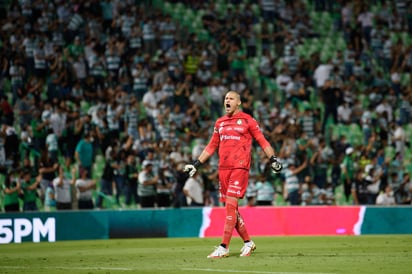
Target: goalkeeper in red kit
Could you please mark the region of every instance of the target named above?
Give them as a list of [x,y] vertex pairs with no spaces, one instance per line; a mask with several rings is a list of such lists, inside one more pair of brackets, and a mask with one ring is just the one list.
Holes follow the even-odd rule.
[[240,256],[250,256],[251,252],[255,250],[256,246],[250,238],[243,220],[238,210],[238,200],[244,196],[248,185],[250,164],[251,160],[252,140],[255,139],[271,162],[271,167],[274,173],[279,173],[283,166],[278,162],[273,148],[263,135],[256,120],[241,110],[241,102],[240,95],[234,91],[230,91],[226,93],[224,100],[225,111],[226,115],[222,116],[216,121],[213,134],[208,144],[197,159],[191,164],[185,165],[184,171],[189,173],[190,177],[194,175],[199,167],[209,159],[218,148],[219,163],[218,168],[220,187],[220,200],[225,203],[226,216],[222,240],[221,244],[207,257],[210,258],[221,258],[229,256],[229,246],[234,228],[243,240],[244,244],[241,250]]

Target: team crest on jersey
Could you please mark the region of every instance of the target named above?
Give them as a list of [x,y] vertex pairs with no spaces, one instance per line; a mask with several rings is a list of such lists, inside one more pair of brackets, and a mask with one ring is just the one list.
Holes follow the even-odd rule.
[[241,125],[242,124],[242,120],[240,119],[238,119],[237,122],[238,125]]

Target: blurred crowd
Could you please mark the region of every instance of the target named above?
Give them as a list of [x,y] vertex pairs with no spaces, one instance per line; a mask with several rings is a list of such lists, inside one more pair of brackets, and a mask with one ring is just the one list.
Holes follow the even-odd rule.
[[[0,112],[1,126],[0,163],[3,209],[9,211],[69,209],[219,206],[216,158],[212,158],[195,177],[188,178],[181,166],[198,158],[212,131],[215,119],[223,114],[223,97],[226,91],[235,90],[241,93],[244,111],[250,114],[260,123],[263,132],[275,147],[285,168],[281,175],[273,175],[263,154],[257,147],[254,154],[250,185],[244,205],[319,205],[352,204],[384,205],[411,204],[412,186],[409,176],[412,161],[408,130],[411,126],[412,8],[408,1],[250,0],[215,1],[53,0],[10,0],[0,2]],[[326,38],[331,33],[344,41],[343,49],[335,48],[332,40],[327,55],[320,48],[307,52],[302,51],[303,45]],[[201,24],[195,28],[183,25],[186,14],[196,14]],[[315,26],[315,19],[326,14],[330,25]],[[355,141],[351,134],[357,130],[360,134]],[[343,199],[336,196],[339,189]],[[331,32],[320,31],[329,27]]]

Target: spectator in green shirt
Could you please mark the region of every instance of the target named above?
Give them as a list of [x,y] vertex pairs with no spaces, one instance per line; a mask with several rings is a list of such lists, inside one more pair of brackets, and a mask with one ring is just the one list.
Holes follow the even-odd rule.
[[19,200],[19,196],[21,189],[21,188],[20,184],[18,180],[14,180],[13,175],[14,174],[10,173],[6,176],[3,188],[4,197],[3,201],[4,211],[7,212],[18,212],[20,211]]
[[41,181],[41,177],[40,175],[35,178],[32,178],[30,170],[27,169],[23,171],[22,176],[22,180],[21,187],[23,191],[23,211],[36,211],[38,210],[37,203],[37,189]]
[[33,147],[37,153],[35,155],[34,168],[37,170],[39,166],[39,160],[41,151],[45,150],[46,147],[45,142],[47,134],[47,131],[49,124],[48,120],[42,121],[41,115],[41,111],[40,110],[36,110],[33,114],[33,118],[31,121],[31,125],[30,123],[33,139]]
[[84,47],[82,44],[79,36],[76,36],[71,44],[67,47],[69,52],[70,56],[76,59],[77,59],[77,57],[83,54],[84,54]]
[[344,157],[341,165],[342,169],[341,179],[344,186],[344,194],[347,202],[349,199],[350,198],[352,185],[355,173],[355,168],[354,161],[352,158],[352,154],[355,150],[351,147],[347,147],[345,151],[345,157]]

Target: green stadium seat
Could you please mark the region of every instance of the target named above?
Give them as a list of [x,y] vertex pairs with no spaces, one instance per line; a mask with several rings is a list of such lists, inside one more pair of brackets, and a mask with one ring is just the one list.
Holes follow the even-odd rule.
[[173,7],[171,3],[167,1],[163,1],[162,5],[160,5],[163,12],[167,14],[172,14],[173,10]]
[[89,101],[88,103],[86,100],[82,100],[80,104],[80,109],[81,113],[85,113],[84,114],[88,113],[88,111],[90,107]]
[[411,85],[411,78],[410,73],[402,73],[401,76],[401,85],[403,86],[407,86]]
[[408,147],[405,151],[404,158],[404,163],[412,163],[412,149]]
[[256,56],[251,58],[251,62],[250,65],[254,67],[253,68],[257,70],[259,69],[259,65],[261,60],[261,57],[260,56]]
[[260,13],[261,11],[259,5],[255,3],[253,3],[252,2],[251,7],[253,13],[256,17],[260,17]]
[[351,144],[355,146],[360,145],[362,145],[363,141],[363,134],[359,124],[351,123],[353,124],[349,125],[347,129],[348,133],[348,139]]
[[173,7],[171,13],[172,18],[179,21],[182,20],[183,17],[186,10],[184,5],[180,2],[178,2],[171,7]]
[[210,41],[210,37],[211,38],[208,31],[204,29],[197,30],[200,31],[197,34],[200,41]]
[[393,158],[395,154],[395,148],[393,146],[389,145],[385,147],[384,150],[385,159],[388,160],[393,159]]
[[341,136],[347,136],[348,131],[346,126],[342,124],[338,123],[339,124],[333,124],[331,125],[332,129],[332,139],[337,139]]
[[[3,93],[9,96],[8,98],[9,100],[11,99],[12,91],[11,93],[12,89],[11,82],[8,78],[3,78],[2,89],[3,87]],[[8,101],[10,102],[12,101]]]
[[253,26],[253,29],[256,34],[260,34],[261,32],[262,27],[260,22],[257,22],[259,23],[255,23]]
[[221,1],[222,2],[218,2],[215,4],[216,10],[219,16],[224,16],[226,14],[227,8],[227,4],[225,2]]
[[203,9],[198,9],[196,12],[196,17],[199,19],[201,19],[203,15],[204,15],[206,11]]
[[117,206],[117,204],[114,197],[113,196],[109,196],[103,193],[104,192],[97,191],[95,195],[96,196],[95,199],[96,201],[97,196],[100,196],[102,199],[102,207],[105,209],[115,209]]
[[412,124],[410,123],[408,124],[403,127],[405,131],[406,139],[407,140],[412,140]]
[[188,21],[192,22],[195,19],[196,15],[192,9],[186,9],[183,14],[183,18]]

